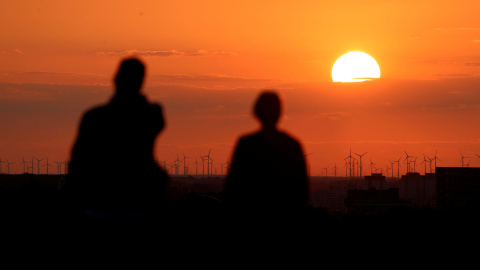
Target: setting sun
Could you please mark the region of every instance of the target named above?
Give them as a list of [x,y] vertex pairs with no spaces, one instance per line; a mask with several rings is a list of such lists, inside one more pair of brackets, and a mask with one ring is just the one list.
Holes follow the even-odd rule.
[[332,69],[332,78],[333,82],[358,82],[370,80],[373,78],[380,78],[380,69],[377,63],[374,58],[365,53],[361,52],[349,52],[349,53],[342,55],[335,63]]

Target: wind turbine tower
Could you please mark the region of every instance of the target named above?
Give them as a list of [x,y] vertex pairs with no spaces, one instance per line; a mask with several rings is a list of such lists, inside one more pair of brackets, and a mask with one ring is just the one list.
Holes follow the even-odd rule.
[[64,163],[62,162],[54,161],[57,165],[57,174],[61,174],[61,165]]
[[363,168],[362,161],[362,157],[366,154],[368,153],[366,152],[362,154],[353,153],[358,156],[359,156],[359,176],[362,177]]
[[442,160],[438,159],[437,154],[437,149],[435,152],[435,156],[433,157],[434,161],[435,173],[436,171],[437,164],[436,166],[436,164],[437,160],[441,161]]
[[10,165],[15,163],[12,162],[9,162],[7,158],[6,160],[7,166],[7,173],[10,174]]
[[46,166],[46,174],[48,175],[49,174],[48,169],[49,166],[53,166],[48,162],[48,157],[47,160],[46,164],[42,165],[45,166]]
[[34,170],[33,172],[34,168],[34,157],[32,157],[31,161],[28,163],[31,163],[31,174],[33,174]]
[[25,158],[22,158],[22,162],[19,164],[22,165],[23,163],[23,174],[27,173],[26,172],[26,163],[24,159]]
[[311,153],[304,155],[305,160],[307,164],[307,176],[311,176],[310,169],[310,164],[307,160],[307,156],[311,155],[314,153]]
[[226,164],[225,162],[226,166],[226,174],[230,173],[229,172],[230,164],[228,158]]
[[388,161],[391,163],[392,177],[393,179],[394,175],[393,177],[394,170],[393,167],[394,169],[393,165],[395,162],[396,161],[392,162],[391,160]]
[[399,174],[400,162],[401,158],[400,158],[396,161],[395,161],[397,164],[397,178],[401,179],[400,178],[400,172]]
[[407,173],[411,172],[410,171],[410,162],[412,161],[409,161],[409,158],[411,158],[414,156],[409,156],[407,152],[406,151],[405,149],[404,151],[406,155],[406,159],[405,157],[404,162],[406,161],[407,167]]
[[212,161],[214,160],[210,158],[211,149],[210,149],[207,155],[201,157],[202,159],[203,171],[203,175],[205,175],[204,168],[205,170],[204,165],[206,159],[207,162],[207,175],[210,175],[210,167],[211,161]]
[[352,161],[353,157],[351,155],[351,150],[350,148],[350,152],[349,156],[348,156],[344,159],[348,159],[349,171],[349,177],[352,177]]
[[466,157],[461,154],[463,153],[460,153],[461,157],[461,163],[463,168],[464,166],[464,160],[465,158],[469,158],[471,157]]
[[179,164],[181,161],[180,159],[179,161],[178,155],[177,153],[177,157],[175,161],[174,159],[174,163],[175,173],[177,176],[179,173]]
[[194,164],[195,166],[195,175],[199,175],[198,174],[197,166],[198,168],[197,164],[198,166],[199,164],[197,160],[197,157]]
[[370,165],[371,171],[371,175],[373,175],[373,171],[374,165],[377,165],[374,163],[373,162],[370,158]]
[[40,167],[40,162],[44,160],[45,159],[39,159],[35,157],[34,157],[37,161],[37,165],[38,163],[37,167],[38,169],[37,174],[40,174],[40,169],[41,165]]
[[188,167],[186,163],[186,159],[188,158],[192,158],[190,157],[184,156],[186,155],[182,152],[184,159],[183,158],[184,168],[184,175],[188,175]]
[[426,169],[427,169],[426,164],[428,161],[428,157],[426,157],[425,153],[424,155],[424,159],[421,164],[424,164],[424,172],[425,176],[427,172]]
[[69,166],[70,164],[68,159],[66,158],[65,157],[64,166],[64,172],[65,176],[67,174],[69,170]]
[[3,173],[2,163],[6,163],[4,160],[3,162],[0,158],[0,174],[4,174]]

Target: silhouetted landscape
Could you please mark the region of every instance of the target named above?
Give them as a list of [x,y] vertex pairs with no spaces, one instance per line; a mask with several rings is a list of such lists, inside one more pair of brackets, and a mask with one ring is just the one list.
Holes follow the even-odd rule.
[[[455,189],[448,195],[440,195],[446,197],[457,196],[457,201],[446,201],[437,205],[415,205],[413,195],[411,199],[399,199],[399,190],[405,192],[400,179],[385,180],[383,189],[376,189],[379,183],[368,184],[366,178],[354,178],[312,177],[308,206],[302,214],[293,219],[286,217],[272,220],[262,224],[255,220],[236,221],[229,225],[242,227],[242,232],[246,233],[250,229],[250,233],[260,232],[262,228],[270,226],[273,231],[281,230],[288,235],[288,228],[301,227],[303,233],[314,239],[320,237],[331,240],[347,241],[367,235],[375,239],[385,234],[391,237],[400,236],[447,237],[453,234],[476,234],[478,230],[480,209],[479,205],[480,191],[479,182],[480,168],[446,168],[438,167],[438,171],[456,172]],[[70,207],[69,200],[62,191],[66,175],[34,175],[30,174],[12,175],[1,174],[0,180],[2,227],[6,230],[10,229],[18,233],[47,233],[53,237],[63,235],[88,228]],[[171,176],[165,198],[165,206],[162,210],[162,214],[151,220],[144,230],[166,228],[176,237],[183,239],[190,237],[206,237],[205,232],[211,237],[226,235],[225,230],[232,220],[223,204],[223,194],[224,176]],[[467,181],[469,195],[459,183],[465,175],[461,170],[471,176]],[[444,183],[436,183],[434,198],[440,199],[438,191],[446,188]],[[418,179],[409,183],[417,186],[423,182],[417,174]],[[119,223],[109,229],[121,228],[122,221],[115,221]],[[324,196],[322,200],[314,201],[316,196]]]

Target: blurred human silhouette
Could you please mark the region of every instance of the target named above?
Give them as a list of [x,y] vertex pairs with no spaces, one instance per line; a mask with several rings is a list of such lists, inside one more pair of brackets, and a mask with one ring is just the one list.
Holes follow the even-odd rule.
[[145,66],[141,61],[135,58],[130,58],[122,61],[114,80],[116,91],[109,103],[92,109],[86,112],[82,118],[77,139],[72,148],[67,188],[75,199],[76,206],[89,217],[105,219],[139,217],[151,214],[158,211],[161,207],[168,178],[166,173],[158,165],[154,160],[153,155],[154,144],[157,136],[164,127],[164,120],[161,106],[156,104],[150,104],[140,92],[144,80]]
[[286,133],[277,129],[277,124],[282,112],[282,105],[279,97],[274,91],[264,91],[259,97],[254,107],[254,114],[260,122],[262,127],[260,131],[241,137],[238,142],[234,154],[230,171],[225,183],[225,201],[229,209],[235,214],[265,216],[295,212],[304,208],[308,200],[308,191],[309,185],[306,170],[305,157],[301,146],[298,141]]

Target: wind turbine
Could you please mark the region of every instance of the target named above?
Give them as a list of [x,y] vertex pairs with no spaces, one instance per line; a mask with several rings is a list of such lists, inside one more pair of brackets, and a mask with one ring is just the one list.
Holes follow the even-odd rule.
[[4,160],[3,162],[0,158],[0,174],[4,174],[3,173],[2,163],[6,163]]
[[351,155],[351,150],[350,148],[350,152],[349,156],[348,156],[344,159],[349,159],[348,163],[349,165],[349,173],[351,178],[352,176],[352,161],[353,157]]
[[57,174],[61,174],[61,165],[64,163],[62,162],[54,161],[57,165]]
[[393,179],[394,175],[393,177],[394,170],[393,167],[394,169],[393,164],[397,162],[395,161],[392,162],[391,160],[388,161],[391,163],[392,177]]
[[399,159],[395,161],[397,164],[397,178],[400,178],[399,173],[400,164],[401,156]]
[[429,158],[427,155],[427,159],[429,160],[429,165],[430,173],[432,173],[432,160],[433,162],[434,158]]
[[[208,155],[204,156],[207,158],[207,175],[209,175],[213,172],[211,172],[211,168],[213,167],[213,160],[210,156],[211,152],[211,150],[210,148]],[[210,166],[211,164],[212,166],[212,167]]]
[[22,162],[19,164],[22,165],[23,164],[24,169],[23,170],[23,174],[27,173],[26,172],[26,163],[23,157],[22,158]]
[[314,153],[311,153],[304,155],[305,160],[307,164],[307,175],[310,176],[310,164],[311,163],[307,162],[307,156],[311,155]]
[[377,164],[373,163],[373,162],[370,158],[371,163],[370,161],[371,175],[373,175],[373,170],[374,166],[372,166]]
[[31,160],[29,163],[31,163],[31,174],[33,174],[34,166],[34,160],[33,162],[34,158],[33,156]]
[[201,156],[202,160],[203,171],[203,175],[205,175],[205,159],[207,162],[207,175],[209,175],[210,163],[210,159],[211,159],[210,157],[211,149],[210,149],[207,155],[203,156]]
[[466,157],[461,154],[463,153],[460,153],[461,157],[461,163],[463,168],[464,166],[464,160],[465,158],[469,158],[471,157]]
[[212,158],[209,156],[208,155],[210,166],[210,174],[214,174],[216,175],[216,167],[215,169],[215,173],[213,171],[214,166],[213,165],[213,160],[214,162],[213,158]]
[[435,174],[436,172],[436,166],[437,168],[436,162],[437,160],[441,161],[437,156],[437,149],[435,152],[435,156],[433,157],[435,166]]
[[[208,157],[206,156],[201,156],[202,162],[202,175],[205,175],[205,160],[209,161],[208,160]],[[207,169],[208,171],[208,168]]]
[[410,162],[414,164],[413,169],[414,174],[416,171],[416,159],[418,158],[414,157],[415,159],[412,161]]
[[64,167],[64,174],[66,175],[69,169],[69,164],[70,164],[68,159],[66,157],[64,163],[65,164]]
[[49,174],[48,171],[48,167],[51,166],[52,166],[48,161],[48,157],[47,160],[46,164],[42,165],[45,166],[47,166],[47,172],[46,170],[47,176]]
[[199,164],[197,160],[197,157],[196,160],[194,164],[195,166],[195,175],[198,175],[197,170],[197,165]]
[[325,176],[327,177],[328,175],[328,168],[330,167],[326,166],[328,167],[324,168],[326,172]]
[[36,157],[34,157],[37,161],[38,166],[37,164],[38,171],[37,174],[40,174],[40,169],[41,165],[40,167],[40,162],[44,160],[45,159],[39,159]]
[[177,153],[177,157],[175,161],[174,159],[175,173],[177,176],[179,173],[179,165],[178,163],[182,161],[180,159],[179,161],[178,155]]
[[188,175],[188,166],[186,164],[186,159],[188,158],[192,158],[190,157],[184,156],[186,155],[182,152],[184,159],[183,158],[184,168],[184,175]]
[[[353,177],[354,177],[358,176],[358,172],[356,172],[355,165],[358,165],[359,162],[358,161],[356,158],[352,157],[353,161],[352,172],[353,170]],[[358,168],[360,166],[357,166],[357,170]]]
[[15,163],[13,163],[8,161],[8,159],[6,159],[7,167],[7,173],[10,174],[10,165],[13,164]]
[[226,168],[226,173],[228,174],[229,173],[229,169],[231,164],[230,165],[228,158],[227,161],[225,164],[227,165]]
[[407,167],[407,173],[411,172],[410,171],[410,165],[409,158],[411,158],[414,156],[409,156],[407,152],[406,151],[405,149],[404,151],[406,155],[406,159],[405,157],[404,162],[406,161]]
[[167,160],[163,160],[165,161],[161,161],[159,162],[163,165],[162,166],[166,173],[168,173],[168,168],[166,167],[170,164],[167,164]]
[[426,165],[428,156],[427,158],[425,154],[424,155],[424,159],[421,164],[424,164],[424,173],[426,176]]
[[368,153],[366,152],[362,154],[353,153],[358,156],[359,156],[359,169],[360,171],[359,176],[362,177],[363,166],[362,165],[362,157],[366,154]]
[[227,161],[225,163],[221,164],[221,173],[223,176],[223,165],[226,165],[226,174],[228,174],[228,169],[230,164],[227,158]]

